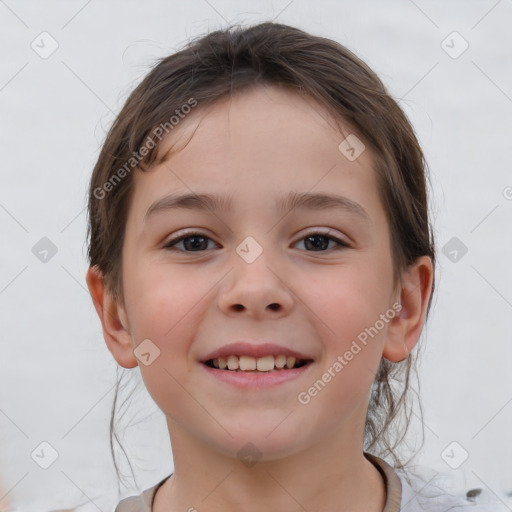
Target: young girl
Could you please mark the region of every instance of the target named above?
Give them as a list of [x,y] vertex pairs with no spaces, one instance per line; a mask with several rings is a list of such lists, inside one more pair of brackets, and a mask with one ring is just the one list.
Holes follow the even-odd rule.
[[264,23],[256,26],[212,32],[161,61],[132,93],[108,134],[91,178],[89,202],[89,268],[86,279],[109,350],[122,368],[139,367],[149,393],[166,417],[174,460],[174,472],[138,496],[122,500],[115,512],[142,511],[362,511],[367,512],[446,511],[450,506],[483,510],[465,498],[457,498],[407,472],[396,452],[411,418],[407,398],[416,345],[429,311],[434,287],[435,250],[428,212],[425,160],[411,125],[376,75],[351,52],[339,44],[282,24]]

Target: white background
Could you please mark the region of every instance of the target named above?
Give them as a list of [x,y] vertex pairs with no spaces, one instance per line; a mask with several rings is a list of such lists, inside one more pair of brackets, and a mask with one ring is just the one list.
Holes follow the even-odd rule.
[[[253,23],[272,19],[338,40],[357,53],[378,73],[414,124],[432,171],[434,220],[438,247],[437,289],[429,323],[422,339],[421,389],[425,416],[426,443],[416,462],[454,480],[460,492],[481,486],[512,507],[512,410],[512,278],[511,265],[512,177],[510,147],[512,128],[512,0],[451,1],[400,0],[388,1],[271,0],[259,2],[218,0],[162,1],[21,1],[0,1],[0,137],[2,158],[0,168],[0,343],[0,478],[13,510],[45,510],[87,502],[83,510],[114,510],[116,485],[108,440],[109,420],[117,365],[105,347],[99,322],[86,289],[85,205],[88,180],[106,131],[128,95],[155,59],[176,50],[190,38],[232,22]],[[139,423],[126,431],[126,442],[132,456],[139,492],[172,472],[172,456],[162,415],[143,389],[136,394],[127,417]],[[44,471],[32,459],[30,453],[45,440],[60,454],[54,465]],[[446,464],[440,453],[455,440],[470,454],[466,462],[455,471]],[[56,52],[44,60],[30,46],[45,30],[59,43]],[[31,249],[42,237],[48,237],[59,250],[46,264],[37,259]],[[454,264],[441,249],[454,236],[467,246],[468,252]],[[466,40],[470,47],[456,59],[452,57],[463,49]]]

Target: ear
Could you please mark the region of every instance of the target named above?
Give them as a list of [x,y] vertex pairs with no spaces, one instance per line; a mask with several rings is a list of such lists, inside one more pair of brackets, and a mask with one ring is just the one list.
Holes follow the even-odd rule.
[[129,329],[127,316],[123,305],[113,300],[112,296],[107,289],[100,271],[96,266],[89,268],[86,275],[86,281],[97,313],[100,319],[102,326],[104,338],[108,348],[117,362],[124,368],[132,368],[138,365],[134,352],[132,339]]
[[432,292],[433,274],[433,266],[431,258],[427,256],[423,256],[418,259],[402,273],[399,289],[401,309],[389,323],[389,327],[382,356],[392,362],[398,362],[404,360],[412,350],[419,339],[426,315],[428,303]]

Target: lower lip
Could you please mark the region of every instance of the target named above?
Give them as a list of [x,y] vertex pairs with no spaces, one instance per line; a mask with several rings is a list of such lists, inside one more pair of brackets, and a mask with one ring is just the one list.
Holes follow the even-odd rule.
[[258,373],[240,372],[213,368],[203,363],[200,364],[214,377],[228,384],[236,386],[243,389],[251,389],[275,387],[280,384],[294,380],[307,373],[312,365],[312,361],[303,366],[298,368],[283,370],[278,370],[267,373],[262,372]]

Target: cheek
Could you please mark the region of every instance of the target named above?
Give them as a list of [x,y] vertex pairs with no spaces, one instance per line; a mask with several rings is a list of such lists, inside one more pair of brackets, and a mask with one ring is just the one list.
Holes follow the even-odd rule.
[[390,306],[389,302],[390,286],[391,281],[388,272],[376,266],[366,265],[362,261],[357,265],[349,265],[337,268],[316,281],[315,286],[309,287],[306,297],[310,298],[314,310],[318,317],[325,325],[331,338],[345,342],[350,338],[355,337],[366,328],[372,326]]
[[384,340],[386,335],[389,321],[393,316],[389,312],[389,274],[379,265],[364,265],[361,258],[361,265],[352,265],[341,268],[317,282],[317,290],[312,301],[313,309],[317,315],[317,330],[322,333],[325,350],[325,359],[322,370],[326,374],[325,379],[334,384],[328,384],[334,396],[335,402],[340,404],[366,393],[374,379],[375,373],[381,358]]
[[326,411],[326,415],[337,414],[343,415],[366,402],[381,358],[387,325],[378,319],[382,311],[379,305],[379,301],[374,298],[369,298],[363,293],[345,293],[339,290],[339,293],[330,295],[334,302],[326,303],[324,319],[330,329],[323,329],[324,335],[323,341],[325,349],[325,355],[315,381],[311,383],[314,389],[304,390],[311,397],[318,396],[317,410]]
[[142,378],[149,393],[160,409],[170,418],[179,409],[181,415],[186,416],[194,407],[183,387],[186,382],[193,363],[189,359],[189,348],[194,339],[197,327],[197,315],[202,313],[202,299],[208,291],[208,282],[201,284],[201,280],[193,279],[185,272],[180,272],[165,265],[151,268],[147,267],[137,276],[133,276],[130,292],[130,324],[134,343],[137,344],[148,338],[157,347],[158,355],[150,365],[139,364]]
[[152,265],[133,266],[134,270],[127,281],[127,289],[126,294],[132,332],[136,343],[145,338],[153,339],[159,345],[162,350],[166,350],[171,341],[177,341],[183,338],[184,333],[190,330],[190,319],[193,315],[193,311],[200,306],[201,298],[205,296],[212,285],[208,279],[201,280],[189,270],[164,264]]

